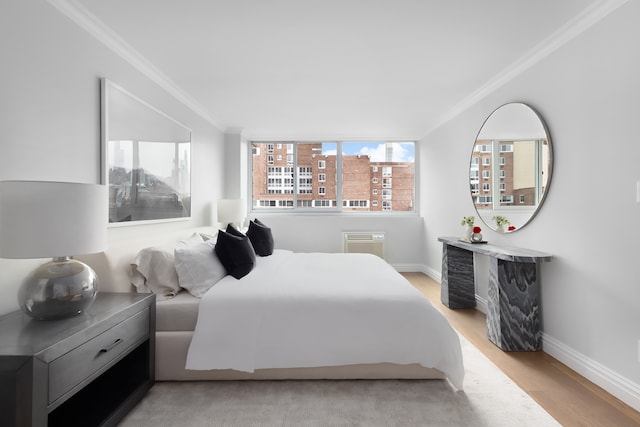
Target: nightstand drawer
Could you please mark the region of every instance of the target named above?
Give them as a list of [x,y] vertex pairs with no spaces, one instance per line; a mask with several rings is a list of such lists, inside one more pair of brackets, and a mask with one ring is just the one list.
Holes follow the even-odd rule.
[[60,357],[49,364],[49,386],[48,403],[50,404],[88,377],[116,358],[132,345],[149,334],[149,308],[115,326]]

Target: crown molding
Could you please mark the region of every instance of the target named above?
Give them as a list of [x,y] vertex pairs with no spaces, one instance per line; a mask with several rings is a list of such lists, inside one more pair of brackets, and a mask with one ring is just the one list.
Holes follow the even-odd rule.
[[166,75],[108,26],[75,0],[47,0],[52,6],[94,37],[159,86],[199,116],[218,129],[224,132],[226,127],[222,122],[211,116],[205,107],[185,92]]
[[629,0],[600,0],[591,5],[524,54],[518,59],[456,105],[437,120],[435,124],[424,133],[422,139],[449,121],[462,113],[504,85],[509,82],[582,33],[623,5]]

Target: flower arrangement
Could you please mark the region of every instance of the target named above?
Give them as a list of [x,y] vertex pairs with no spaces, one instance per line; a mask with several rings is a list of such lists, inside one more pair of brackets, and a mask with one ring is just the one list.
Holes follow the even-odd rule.
[[494,216],[492,219],[497,223],[495,224],[499,227],[502,227],[511,223],[509,221],[506,217],[500,216]]
[[481,227],[477,226],[474,226],[472,231],[473,231],[474,234],[478,234],[481,233],[482,230]]
[[467,216],[462,218],[461,225],[464,226],[472,227],[474,226],[475,218],[474,216]]

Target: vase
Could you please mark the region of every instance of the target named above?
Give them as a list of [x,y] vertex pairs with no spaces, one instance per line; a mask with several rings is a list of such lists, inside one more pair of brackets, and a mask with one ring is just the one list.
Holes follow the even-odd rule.
[[503,233],[505,232],[504,227],[503,225],[497,225],[496,229],[495,231],[499,233]]
[[472,233],[471,236],[471,242],[481,242],[483,237],[481,233]]
[[473,233],[473,226],[464,226],[464,229],[463,234],[461,238],[461,240],[469,242],[471,241],[471,237]]

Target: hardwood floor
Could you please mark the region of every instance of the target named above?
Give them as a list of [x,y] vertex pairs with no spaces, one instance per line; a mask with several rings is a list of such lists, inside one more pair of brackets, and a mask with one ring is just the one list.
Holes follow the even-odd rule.
[[486,335],[486,319],[483,313],[474,309],[462,309],[452,310],[443,305],[440,300],[440,284],[421,273],[402,273],[410,282],[428,298],[437,309],[441,311],[459,333],[463,335],[563,426],[640,426],[640,413],[627,405],[544,352],[504,352],[489,341]]

